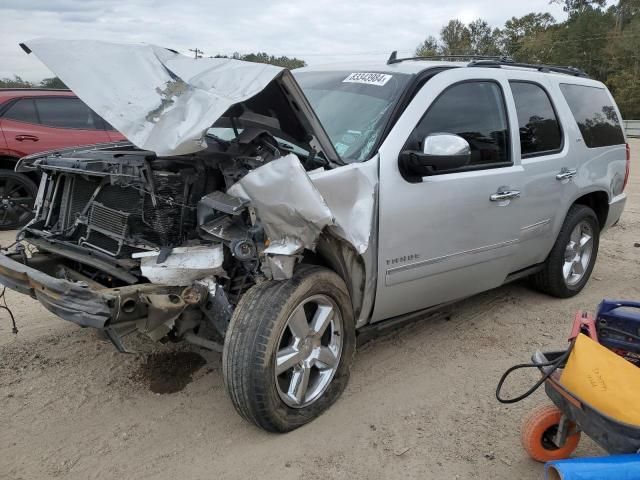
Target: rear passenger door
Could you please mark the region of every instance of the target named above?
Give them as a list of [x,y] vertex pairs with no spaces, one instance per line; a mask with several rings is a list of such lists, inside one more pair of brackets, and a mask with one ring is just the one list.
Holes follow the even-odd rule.
[[518,214],[520,219],[519,244],[519,254],[513,258],[512,272],[543,262],[551,249],[557,233],[566,213],[564,206],[571,202],[576,190],[573,180],[577,172],[577,158],[569,150],[569,133],[560,118],[567,118],[562,114],[563,102],[553,102],[553,98],[561,98],[557,86],[549,83],[539,75],[529,78],[510,72],[509,84],[514,108],[518,122],[518,127],[516,147],[524,173],[522,188],[522,195],[518,204]]

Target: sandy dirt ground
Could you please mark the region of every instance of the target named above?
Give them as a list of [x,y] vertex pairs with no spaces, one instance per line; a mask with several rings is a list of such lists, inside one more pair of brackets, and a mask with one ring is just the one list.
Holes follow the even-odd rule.
[[[640,198],[640,140],[632,143],[634,155],[627,207],[620,223],[603,236],[596,268],[586,289],[574,299],[556,300],[534,292],[523,283],[512,284],[464,301],[451,308],[451,317],[420,322],[368,343],[358,352],[347,392],[325,415],[310,424],[286,435],[267,434],[244,422],[234,410],[223,388],[220,356],[184,346],[158,346],[139,340],[142,354],[120,355],[94,332],[59,320],[30,298],[8,291],[7,299],[17,318],[19,335],[12,335],[8,315],[0,311],[0,479],[213,479],[392,479],[542,479],[544,468],[527,457],[519,445],[520,419],[529,409],[546,400],[542,391],[521,403],[506,407],[496,402],[494,392],[499,375],[510,365],[528,360],[531,351],[562,348],[576,309],[594,310],[602,297],[640,299],[640,247]],[[510,383],[509,392],[522,391],[537,378],[532,372]],[[603,453],[586,437],[576,453],[581,456]],[[3,233],[0,243],[9,244],[11,235]]]

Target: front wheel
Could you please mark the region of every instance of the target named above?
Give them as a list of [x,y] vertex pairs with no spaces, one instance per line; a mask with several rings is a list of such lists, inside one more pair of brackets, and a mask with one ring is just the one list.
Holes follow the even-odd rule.
[[534,287],[550,295],[561,298],[567,298],[575,295],[581,291],[587,283],[595,264],[598,252],[600,229],[597,217],[592,209],[583,205],[573,205],[569,210],[555,243],[541,271],[532,277]]
[[336,401],[346,386],[355,350],[355,334],[353,312],[347,288],[342,279],[332,271],[322,267],[302,265],[289,280],[264,282],[253,287],[243,296],[235,310],[226,335],[223,357],[223,372],[226,388],[237,411],[247,420],[268,431],[286,432],[310,422]]

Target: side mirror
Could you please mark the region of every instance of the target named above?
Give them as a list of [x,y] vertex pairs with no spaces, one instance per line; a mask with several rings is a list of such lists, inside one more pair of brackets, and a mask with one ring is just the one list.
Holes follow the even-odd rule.
[[423,151],[411,150],[406,150],[400,153],[399,164],[400,170],[404,177],[411,181],[416,181],[417,178],[463,167],[468,164],[471,158],[471,150],[467,141],[458,135],[446,133],[435,133],[426,137],[423,143]]

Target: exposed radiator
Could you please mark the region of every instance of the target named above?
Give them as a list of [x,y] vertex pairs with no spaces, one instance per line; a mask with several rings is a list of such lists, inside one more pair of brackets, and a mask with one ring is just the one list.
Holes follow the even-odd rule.
[[[143,244],[151,247],[174,246],[179,245],[183,240],[183,223],[186,183],[183,177],[178,173],[153,171],[153,180],[155,195],[155,207],[151,195],[134,186],[103,185],[96,196],[92,198],[100,184],[101,178],[66,175],[63,191],[63,207],[60,213],[61,227],[71,235],[70,239],[79,244],[94,248],[114,256],[130,256],[133,246]],[[81,225],[75,229],[71,228],[81,216]],[[190,209],[188,215],[196,215]]]
[[[98,249],[115,256],[119,255],[126,240],[129,228],[129,218],[132,214],[110,208],[95,200],[91,205],[90,212],[86,229],[86,238],[81,239],[80,243],[85,246],[91,246]],[[95,233],[102,234],[98,238],[105,236],[112,239],[114,241],[116,248],[104,248],[104,240],[101,246],[94,241]]]

